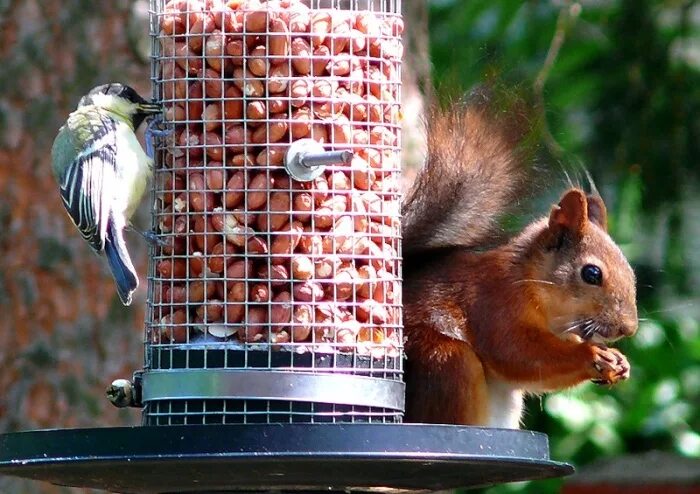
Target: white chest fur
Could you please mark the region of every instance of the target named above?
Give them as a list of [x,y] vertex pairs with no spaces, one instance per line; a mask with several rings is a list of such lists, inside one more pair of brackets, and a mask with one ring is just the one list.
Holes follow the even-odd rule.
[[487,377],[487,383],[489,406],[489,427],[516,429],[520,428],[520,422],[523,406],[523,391],[505,382],[491,376]]

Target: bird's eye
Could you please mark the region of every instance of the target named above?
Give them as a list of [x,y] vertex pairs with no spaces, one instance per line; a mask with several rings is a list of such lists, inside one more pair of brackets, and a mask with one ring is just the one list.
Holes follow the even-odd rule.
[[602,270],[598,266],[590,264],[586,264],[581,270],[581,277],[584,282],[588,284],[600,286],[603,280],[603,275]]

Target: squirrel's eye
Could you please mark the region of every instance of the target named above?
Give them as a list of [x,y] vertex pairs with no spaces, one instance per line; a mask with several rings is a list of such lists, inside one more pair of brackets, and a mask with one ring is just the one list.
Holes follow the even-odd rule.
[[581,277],[585,283],[598,286],[602,285],[602,280],[603,276],[602,271],[597,265],[588,264],[583,267],[581,271]]

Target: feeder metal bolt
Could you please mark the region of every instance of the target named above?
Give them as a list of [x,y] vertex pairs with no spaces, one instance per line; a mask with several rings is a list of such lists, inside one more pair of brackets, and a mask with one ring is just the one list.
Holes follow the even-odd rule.
[[291,144],[285,156],[285,167],[290,176],[299,181],[310,181],[322,174],[326,166],[333,164],[341,163],[347,165],[350,163],[353,157],[353,153],[347,150],[341,151],[326,151],[322,145],[313,139],[300,139]]
[[134,384],[130,381],[126,379],[116,379],[108,388],[106,392],[109,401],[116,407],[123,408],[135,405],[134,392]]

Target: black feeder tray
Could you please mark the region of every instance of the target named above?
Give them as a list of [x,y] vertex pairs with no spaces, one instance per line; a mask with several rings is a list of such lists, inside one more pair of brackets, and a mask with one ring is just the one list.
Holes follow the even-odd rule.
[[478,487],[508,482],[564,476],[574,472],[570,465],[549,460],[547,436],[537,432],[444,425],[402,424],[246,424],[240,425],[149,426],[31,431],[0,435],[0,474],[50,482],[59,485],[101,489],[114,493],[157,494],[268,492],[363,492],[404,493]]

